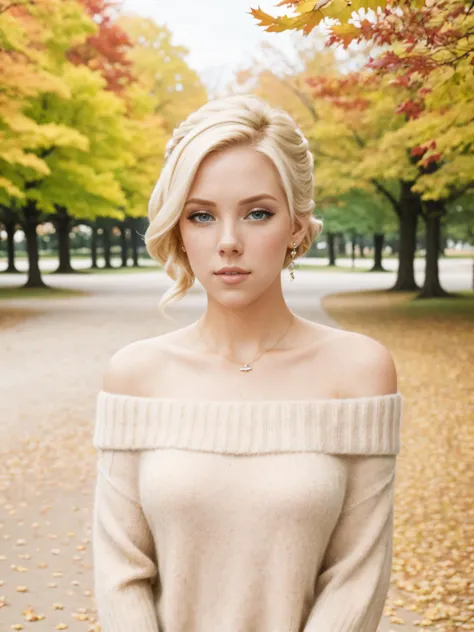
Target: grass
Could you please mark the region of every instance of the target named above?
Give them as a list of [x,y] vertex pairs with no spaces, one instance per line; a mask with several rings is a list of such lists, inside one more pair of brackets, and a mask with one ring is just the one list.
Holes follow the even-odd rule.
[[[295,271],[302,270],[302,271],[307,270],[322,272],[349,273],[353,272],[362,273],[368,273],[371,271],[364,267],[341,266],[315,265],[299,265],[295,264]],[[392,273],[394,272],[389,270],[384,270],[380,272]]]
[[124,267],[102,268],[93,269],[93,268],[83,270],[79,270],[77,272],[85,275],[90,274],[114,274],[118,273],[125,274],[132,274],[146,272],[155,272],[159,270],[162,270],[162,266],[154,265],[145,265],[147,266],[131,267]]
[[84,291],[49,287],[51,288],[34,288],[12,287],[0,287],[0,300],[13,299],[33,299],[37,298],[44,299],[53,299],[75,297],[86,296],[90,293]]
[[381,317],[390,318],[396,316],[412,319],[417,319],[430,317],[437,318],[444,316],[454,317],[458,316],[474,319],[474,290],[468,290],[459,291],[447,298],[417,299],[418,292],[390,292],[386,290],[366,290],[364,291],[338,293],[323,297],[323,307],[329,311],[344,314],[346,309],[355,311],[365,318],[375,310]]
[[402,303],[398,305],[397,310],[400,314],[404,314],[408,317],[421,317],[430,315],[433,316],[445,314],[450,316],[457,315],[465,315],[474,318],[474,290],[467,290],[465,291],[458,291],[454,297],[436,298],[424,300],[412,300],[406,303]]
[[[74,269],[74,272],[70,273],[60,273],[50,270],[41,270],[41,277],[52,276],[59,274],[63,274],[72,276],[79,275],[88,276],[86,275],[101,274],[133,274],[145,272],[155,272],[163,269],[162,266],[156,265],[144,265],[137,267],[133,267],[129,266],[125,267],[121,267],[115,266],[111,268],[80,268]],[[20,270],[18,275],[26,275],[27,271]],[[4,271],[0,269],[0,283],[1,281],[1,275]]]

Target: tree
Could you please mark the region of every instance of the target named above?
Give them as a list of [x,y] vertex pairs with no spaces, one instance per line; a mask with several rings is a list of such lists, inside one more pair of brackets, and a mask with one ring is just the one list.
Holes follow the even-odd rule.
[[[20,172],[26,192],[25,212],[32,234],[41,214],[52,214],[52,220],[57,228],[60,247],[60,262],[59,271],[70,271],[67,244],[72,217],[90,219],[100,215],[123,217],[119,207],[126,202],[116,174],[120,169],[131,164],[133,160],[124,119],[125,109],[123,102],[111,92],[105,90],[105,81],[99,74],[84,67],[66,64],[63,70],[63,77],[69,86],[72,98],[63,99],[51,94],[31,104],[33,116],[46,122],[60,122],[64,131],[65,143],[55,136],[42,145],[40,150],[49,169],[49,175],[39,178],[25,171]],[[30,271],[29,285],[34,283]]]
[[[56,90],[48,86],[25,97],[17,109],[16,127],[22,124],[29,160],[5,165],[17,201],[13,203],[12,192],[3,188],[4,196],[0,203],[16,208],[22,213],[22,223],[26,235],[29,263],[27,287],[44,287],[39,270],[36,232],[38,223],[50,213],[58,228],[60,241],[64,247],[64,234],[67,240],[71,209],[79,216],[91,217],[95,214],[120,214],[118,208],[125,200],[116,176],[116,170],[130,160],[125,129],[122,122],[125,111],[123,102],[111,92],[105,90],[106,82],[100,74],[82,66],[75,66],[66,59],[69,48],[84,40],[95,29],[94,25],[77,3],[42,0],[42,4],[33,5],[31,10],[41,35],[40,54],[34,57],[40,71],[44,69]],[[15,18],[18,31],[26,19],[24,12]],[[12,125],[6,133],[7,141],[14,147],[13,129]],[[68,253],[62,246],[59,253]]]
[[[363,12],[383,10],[383,15],[398,15],[398,12],[407,9],[415,12],[422,9],[425,4],[425,0],[350,0],[319,0],[315,2],[311,0],[280,0],[277,6],[288,6],[297,14],[292,16],[286,15],[279,17],[272,16],[259,9],[251,8],[250,13],[258,20],[260,25],[268,32],[280,32],[289,30],[302,31],[306,36],[323,22],[329,29],[329,37],[342,38],[347,44],[351,41],[363,37],[369,40],[361,25],[354,24],[351,20],[355,12]],[[363,28],[369,28],[365,23]],[[382,40],[386,39],[381,35]]]
[[[409,217],[414,220],[420,212],[426,223],[427,248],[425,284],[420,297],[444,296],[438,277],[438,257],[440,246],[440,224],[446,205],[473,187],[473,159],[469,152],[473,139],[473,83],[472,79],[473,49],[470,38],[474,31],[474,5],[456,0],[435,0],[427,4],[415,2],[393,2],[370,15],[361,16],[353,13],[354,9],[369,8],[371,3],[354,3],[344,9],[341,2],[320,2],[315,5],[294,0],[282,2],[296,9],[299,18],[273,18],[253,12],[269,30],[302,29],[307,34],[325,17],[335,18],[336,24],[330,24],[327,45],[338,44],[347,48],[352,41],[365,41],[388,48],[375,59],[370,59],[365,72],[353,75],[352,80],[317,77],[310,81],[315,89],[314,98],[329,97],[336,106],[348,109],[364,107],[366,76],[373,83],[393,86],[407,95],[402,101],[395,99],[395,110],[403,122],[386,134],[354,171],[354,176],[375,180],[390,172],[402,181],[403,208],[414,208],[401,225],[401,258],[405,251],[413,250],[417,224],[407,222]],[[406,283],[397,283],[396,289],[406,289]],[[403,233],[403,226],[409,227],[408,235]]]
[[[64,41],[64,34],[57,30],[52,20],[52,30],[47,23],[47,16],[59,11],[59,4],[53,0],[17,1],[0,0],[0,116],[0,204],[8,206],[11,198],[24,199],[24,194],[15,177],[18,168],[27,168],[38,174],[47,175],[49,171],[46,163],[35,150],[38,139],[55,131],[53,126],[43,127],[41,123],[28,116],[24,111],[30,100],[47,93],[55,93],[66,97],[69,89],[53,69],[52,59]],[[61,10],[68,15],[68,37],[74,42],[94,31],[94,24],[83,15],[76,3],[65,0]],[[59,135],[64,130],[57,128]]]
[[128,56],[133,44],[117,23],[118,14],[118,8],[115,0],[80,0],[86,12],[98,26],[97,31],[89,36],[86,40],[70,49],[67,55],[71,62],[78,65],[85,65],[93,70],[99,71],[106,81],[106,89],[119,94],[131,83],[135,80],[132,68],[132,63]]
[[207,101],[207,93],[197,73],[190,68],[186,60],[188,49],[171,43],[172,35],[167,27],[156,24],[153,20],[131,15],[123,15],[116,21],[133,43],[133,47],[128,54],[133,63],[133,68],[140,87],[150,96],[153,102],[153,114],[158,115],[164,123],[169,133],[180,122],[192,111]]
[[206,91],[197,74],[189,67],[185,58],[188,52],[186,48],[172,45],[170,31],[149,19],[128,15],[121,15],[117,22],[133,44],[127,55],[131,62],[136,82],[127,88],[122,95],[126,104],[127,113],[126,124],[133,150],[133,163],[129,168],[120,170],[118,178],[126,199],[122,232],[127,226],[131,229],[133,258],[137,266],[138,231],[142,229],[142,218],[146,216],[149,196],[162,168],[166,144],[174,127],[192,111],[207,101]]

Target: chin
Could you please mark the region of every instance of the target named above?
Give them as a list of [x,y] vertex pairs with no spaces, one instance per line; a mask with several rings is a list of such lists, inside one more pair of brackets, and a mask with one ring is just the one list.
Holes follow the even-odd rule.
[[221,292],[216,292],[208,293],[208,297],[211,298],[213,302],[220,305],[225,308],[234,309],[243,309],[255,302],[258,297],[242,290],[224,290]]

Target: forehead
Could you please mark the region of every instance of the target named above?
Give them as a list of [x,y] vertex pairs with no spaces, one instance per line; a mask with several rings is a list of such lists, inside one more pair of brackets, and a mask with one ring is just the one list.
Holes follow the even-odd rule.
[[223,196],[242,195],[242,197],[249,197],[254,194],[265,193],[270,193],[277,197],[284,198],[284,191],[279,173],[270,159],[266,156],[252,147],[244,146],[237,146],[214,152],[205,157],[200,164],[188,196],[199,194],[218,197]]

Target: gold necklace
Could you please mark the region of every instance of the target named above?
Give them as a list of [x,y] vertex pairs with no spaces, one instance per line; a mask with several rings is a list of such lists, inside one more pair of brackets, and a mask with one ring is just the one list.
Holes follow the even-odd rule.
[[[285,337],[289,330],[295,319],[292,314],[292,318],[289,325],[282,336],[281,336],[273,346],[267,349],[258,355],[250,364],[253,364],[263,355],[272,349],[276,347],[279,342]],[[247,363],[245,363],[244,366],[238,369],[243,372],[248,372],[254,369]],[[203,338],[202,338],[207,348],[212,351]]]

